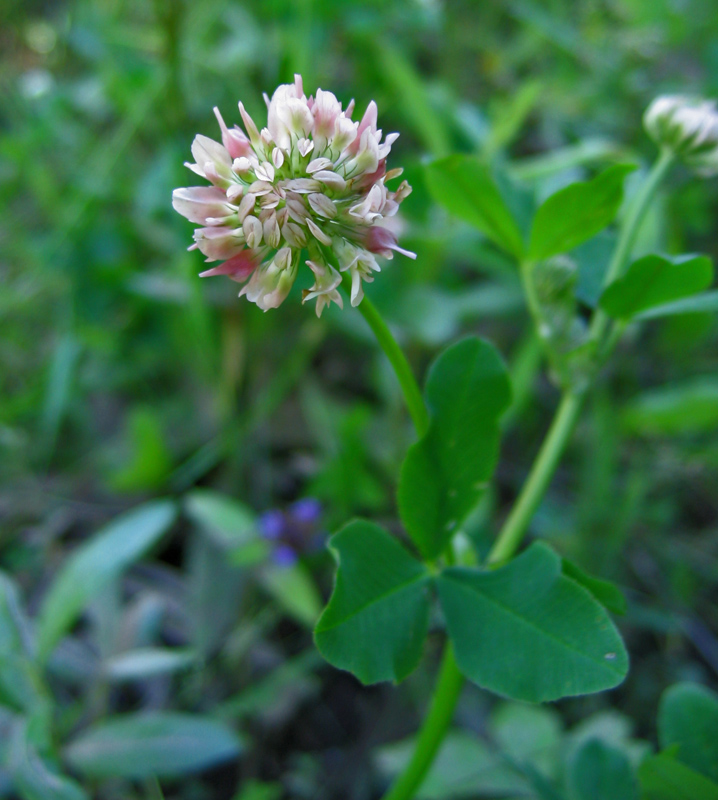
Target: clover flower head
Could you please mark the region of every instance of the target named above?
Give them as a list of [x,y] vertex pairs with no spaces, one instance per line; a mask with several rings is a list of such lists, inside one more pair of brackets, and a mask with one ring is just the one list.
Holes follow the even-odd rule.
[[386,170],[386,161],[398,133],[383,135],[377,127],[377,106],[372,100],[360,121],[352,121],[353,101],[344,110],[333,93],[318,89],[315,97],[305,95],[300,75],[293,83],[279,86],[270,100],[265,94],[268,111],[267,127],[259,129],[240,101],[239,109],[245,129],[227,127],[218,109],[214,109],[221,131],[222,144],[198,134],[191,147],[195,163],[186,165],[212,185],[177,189],[173,193],[173,207],[190,221],[198,224],[191,249],[199,249],[208,260],[224,262],[199,274],[203,277],[221,275],[245,284],[239,293],[264,310],[278,307],[288,295],[304,261],[314,282],[303,291],[303,302],[315,299],[317,316],[331,302],[344,306],[338,289],[343,271],[351,276],[351,304],[356,307],[363,298],[363,282],[371,282],[380,268],[375,256],[392,257],[395,251],[415,259],[416,255],[401,248],[385,221],[395,215],[411,188],[405,180],[392,192],[386,184],[401,175],[402,169]]
[[718,110],[714,101],[678,95],[667,95],[656,98],[650,105],[644,115],[644,126],[651,137],[658,145],[672,151],[688,166],[704,177],[718,174]]

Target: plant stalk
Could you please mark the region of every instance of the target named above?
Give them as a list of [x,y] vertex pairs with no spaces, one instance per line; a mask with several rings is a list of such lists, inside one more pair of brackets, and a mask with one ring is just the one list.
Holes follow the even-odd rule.
[[[585,394],[567,390],[563,394],[553,420],[524,485],[487,558],[487,565],[499,565],[511,559],[519,547],[555,472],[579,416]],[[429,711],[420,731],[410,760],[382,800],[410,800],[421,785],[438,751],[451,722],[464,680],[457,666],[451,642],[447,641]],[[673,161],[673,155],[663,151],[640,190],[621,231],[604,283],[607,285],[621,275],[631,254],[637,233],[656,190]],[[398,361],[408,372],[409,380],[397,373],[418,432],[422,434],[428,424],[428,416],[415,380],[401,351],[373,306],[369,305],[365,313],[362,307],[369,302],[365,297],[360,308],[393,365]],[[590,332],[597,340],[603,337],[610,319],[599,309],[594,316]],[[421,403],[421,412],[417,411],[416,403]]]

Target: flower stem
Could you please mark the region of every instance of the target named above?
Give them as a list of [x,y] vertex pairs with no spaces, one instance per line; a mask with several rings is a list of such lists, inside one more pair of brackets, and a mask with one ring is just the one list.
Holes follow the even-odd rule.
[[[675,158],[672,152],[663,150],[653,166],[630,208],[604,279],[604,288],[622,275],[631,255],[640,226],[660,183],[673,163]],[[602,339],[611,320],[601,309],[597,309],[592,321],[590,332],[593,339],[598,342]]]
[[420,786],[434,759],[452,720],[454,711],[464,679],[457,666],[451,643],[447,642],[432,699],[430,708],[417,739],[410,761],[387,793],[383,796],[382,800],[409,800]]
[[[568,390],[563,394],[554,418],[526,481],[487,558],[487,565],[498,565],[511,559],[520,545],[533,516],[549,485],[577,421],[586,394]],[[429,712],[420,730],[412,756],[403,771],[381,800],[411,800],[427,773],[450,725],[463,681],[456,662],[451,642],[447,642]],[[623,227],[605,281],[606,285],[620,276],[630,256],[637,233],[657,188],[674,159],[664,151],[655,164],[634,203]],[[591,332],[598,339],[604,335],[609,320],[599,309],[594,316]],[[371,311],[383,325],[375,309],[371,306]]]
[[409,364],[402,350],[394,338],[389,328],[375,307],[365,295],[358,307],[390,362],[400,383],[408,409],[418,435],[423,436],[429,425],[429,417],[420,389]]

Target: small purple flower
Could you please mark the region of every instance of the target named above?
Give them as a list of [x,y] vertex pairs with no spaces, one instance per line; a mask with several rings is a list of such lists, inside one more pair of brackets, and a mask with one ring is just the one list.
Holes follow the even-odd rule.
[[259,519],[259,529],[262,536],[271,541],[277,541],[281,539],[286,532],[286,524],[285,515],[280,511],[275,509],[266,512],[261,515]]
[[315,498],[304,498],[294,503],[290,508],[290,514],[294,520],[301,524],[311,525],[317,523],[321,515],[322,509],[320,502]]
[[274,549],[272,556],[273,561],[280,567],[291,567],[298,561],[298,555],[289,545],[281,544]]

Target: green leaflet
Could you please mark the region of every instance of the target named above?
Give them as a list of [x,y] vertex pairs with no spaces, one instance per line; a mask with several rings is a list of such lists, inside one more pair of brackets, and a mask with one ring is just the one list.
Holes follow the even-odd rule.
[[437,580],[441,602],[459,666],[466,676],[480,686],[510,698],[532,702],[546,702],[563,697],[597,692],[618,685],[628,672],[628,658],[622,640],[605,610],[584,588],[562,574],[560,557],[543,543],[535,543],[523,554],[500,569],[485,571],[457,567],[447,569]]
[[428,570],[393,537],[377,525],[363,520],[356,520],[349,523],[331,538],[330,545],[338,563],[334,592],[315,629],[315,641],[321,653],[333,665],[350,671],[365,684],[388,680],[400,681],[414,669],[420,659],[428,627],[429,601],[427,587],[430,577]]
[[441,354],[430,369],[425,393],[431,416],[431,423],[427,434],[409,449],[402,468],[398,492],[399,509],[404,525],[424,557],[432,560],[441,553],[465,517],[476,505],[494,471],[500,439],[499,419],[509,405],[511,392],[506,369],[495,347],[473,336],[452,345]]

